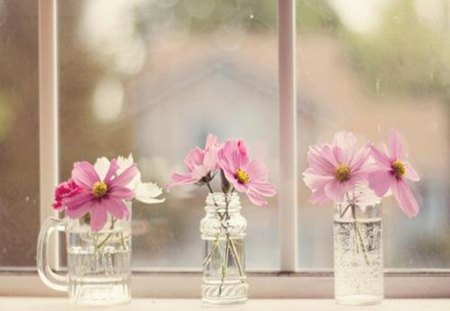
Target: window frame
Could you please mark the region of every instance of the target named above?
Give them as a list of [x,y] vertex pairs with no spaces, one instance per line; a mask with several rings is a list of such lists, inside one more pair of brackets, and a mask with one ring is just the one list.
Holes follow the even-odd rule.
[[[329,270],[300,271],[297,266],[298,242],[297,192],[298,172],[297,162],[296,75],[296,19],[295,0],[278,0],[278,64],[280,153],[280,165],[279,204],[280,270],[271,272],[248,272],[252,298],[333,298],[333,272]],[[39,0],[39,84],[40,176],[40,218],[42,223],[49,216],[59,216],[48,207],[52,202],[53,188],[59,182],[58,109],[58,83],[57,0]],[[200,294],[201,272],[181,269],[171,269],[133,268],[133,293],[135,297],[174,298],[198,298]],[[385,270],[385,288],[386,298],[437,298],[450,297],[450,269],[402,270]],[[23,296],[58,296],[62,295],[49,289],[41,282],[34,268],[0,267],[0,295]],[[61,271],[59,243],[56,238],[52,241],[49,253],[52,266],[56,271]]]

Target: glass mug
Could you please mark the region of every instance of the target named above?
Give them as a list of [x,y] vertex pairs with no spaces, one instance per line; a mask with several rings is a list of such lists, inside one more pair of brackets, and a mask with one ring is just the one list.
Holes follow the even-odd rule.
[[[44,222],[39,235],[37,249],[37,265],[39,276],[46,285],[55,290],[68,292],[71,302],[78,304],[99,305],[106,305],[124,303],[131,300],[130,282],[131,276],[130,262],[131,256],[131,214],[127,220],[121,220],[109,218],[103,229],[97,232],[92,232],[89,223],[89,217],[78,219],[66,219],[49,218]],[[57,274],[50,269],[47,252],[48,254],[49,237],[54,232],[65,232],[67,253],[67,275]]]

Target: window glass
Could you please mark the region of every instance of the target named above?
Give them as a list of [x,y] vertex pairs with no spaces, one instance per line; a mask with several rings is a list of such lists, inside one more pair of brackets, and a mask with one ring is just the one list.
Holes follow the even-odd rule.
[[[369,139],[376,143],[392,128],[398,128],[405,137],[411,160],[421,174],[421,182],[413,186],[421,208],[419,216],[410,220],[401,213],[394,200],[383,200],[385,267],[390,268],[450,268],[450,199],[449,194],[450,95],[449,91],[450,65],[450,5],[448,1],[432,0],[389,0],[377,1],[341,0],[317,1],[297,0],[298,129],[299,145],[299,165],[302,172],[307,167],[306,156],[308,145],[331,140],[334,133],[345,129],[359,134],[361,139]],[[302,269],[323,268],[333,268],[333,207],[329,206],[312,206],[308,201],[309,191],[300,180],[299,185],[300,206],[299,211],[299,265]]]
[[39,136],[38,119],[38,64],[37,1],[29,1],[25,0],[9,1],[0,0],[0,134],[0,236],[2,237],[0,245],[0,266],[35,266],[35,245],[39,228],[39,149],[38,140]]
[[[112,0],[60,0],[59,4],[60,110],[61,125],[60,146],[63,179],[69,176],[73,162],[82,159],[93,161],[98,156],[114,157],[132,152],[145,178],[165,186],[172,171],[181,169],[184,156],[191,147],[203,145],[208,132],[216,133],[222,141],[229,137],[246,139],[253,155],[262,159],[268,165],[273,182],[278,181],[278,129],[276,1],[180,0],[136,0],[130,1]],[[134,228],[134,266],[139,267],[172,268],[200,268],[202,249],[198,224],[204,213],[206,189],[182,187],[170,191],[164,204],[147,206],[136,203],[133,208]],[[272,199],[267,207],[260,208],[252,206],[246,198],[241,197],[244,207],[242,213],[248,219],[247,264],[250,269],[278,269],[277,198]]]

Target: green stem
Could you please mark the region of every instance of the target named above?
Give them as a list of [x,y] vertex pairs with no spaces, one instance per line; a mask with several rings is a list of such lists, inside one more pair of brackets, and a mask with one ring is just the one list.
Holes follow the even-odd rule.
[[214,242],[213,246],[210,251],[206,258],[204,260],[202,264],[202,266],[206,266],[211,260],[215,251],[218,247],[218,240],[217,238]]
[[224,259],[222,263],[221,283],[219,289],[219,297],[220,297],[222,293],[222,289],[224,284],[228,268],[229,247],[229,241],[230,241],[229,237],[229,233],[227,233],[226,236],[226,242],[224,255]]
[[348,210],[352,205],[353,204],[348,204],[350,205],[347,205],[345,209],[341,212],[339,216],[341,217],[339,218],[343,218],[346,213]]
[[[225,258],[226,262],[225,263],[228,267],[228,258],[229,250],[231,247],[231,252],[234,259],[238,268],[238,272],[240,277],[244,277],[244,274],[242,264],[240,261],[239,256],[234,241],[230,239],[230,235],[228,231],[228,226],[224,225],[223,221],[229,219],[228,209],[230,201],[228,199],[225,192],[226,203],[225,206],[225,210],[222,215],[219,211],[215,211],[219,217],[221,223],[221,227],[225,230],[226,234]],[[223,284],[224,284],[226,273],[226,269],[224,269],[224,264],[222,264],[222,278],[221,283],[219,289],[219,296],[221,296]],[[209,182],[205,182],[212,196],[214,194],[214,192]],[[212,253],[214,248],[212,248],[206,259],[210,260],[209,257],[212,257],[213,253]],[[218,208],[218,205],[213,196],[212,197],[214,205]],[[235,191],[235,187],[229,192],[232,193]],[[245,282],[242,279],[241,282]]]
[[[109,233],[103,241],[99,244],[96,243],[96,251],[99,251],[104,245],[105,244],[109,241],[113,234],[112,232],[110,233]],[[114,228],[115,222],[116,224],[116,219],[113,217],[112,216],[111,225],[109,229],[109,230],[113,230]]]
[[357,248],[357,252],[359,252],[359,247],[363,248],[362,249],[363,254],[365,262],[369,267],[371,264],[369,259],[367,250],[365,246],[363,238],[358,225],[358,221],[356,217],[356,206],[355,204],[351,204],[351,206],[352,216],[355,222],[354,223],[354,227],[357,240],[356,246]]
[[[235,259],[238,269],[239,274],[242,278],[244,275],[243,268],[239,257],[238,254],[238,252],[236,248],[235,244],[233,240],[230,240],[231,249],[232,249],[233,256]],[[245,281],[241,280],[242,283]]]

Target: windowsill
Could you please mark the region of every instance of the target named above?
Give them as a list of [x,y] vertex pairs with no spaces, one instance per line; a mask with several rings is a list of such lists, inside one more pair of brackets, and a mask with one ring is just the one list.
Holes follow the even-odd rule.
[[[361,310],[361,307],[348,307],[335,304],[333,300],[295,299],[254,299],[248,301],[246,304],[233,306],[230,309],[238,310],[261,311],[280,311],[309,310],[322,311],[345,310]],[[196,299],[134,299],[131,303],[124,305],[120,305],[113,307],[107,307],[108,311],[118,310],[123,311],[131,310],[136,311],[146,311],[150,310],[154,311],[181,310],[186,311],[201,310],[205,309],[200,300]],[[70,304],[67,299],[61,298],[40,298],[0,297],[0,305],[2,311],[24,311],[28,310],[41,311],[80,310],[79,307]],[[379,305],[364,307],[364,311],[396,311],[400,310],[417,311],[448,311],[450,308],[450,299],[402,300],[391,300],[385,300]],[[83,310],[99,310],[99,308],[86,306],[80,309]],[[229,309],[223,307],[217,308],[208,308],[208,310],[220,310]]]

